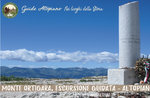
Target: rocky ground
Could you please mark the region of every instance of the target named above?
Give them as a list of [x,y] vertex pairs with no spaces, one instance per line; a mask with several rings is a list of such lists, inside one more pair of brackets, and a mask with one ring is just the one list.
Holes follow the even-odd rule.
[[87,77],[80,79],[30,79],[26,81],[1,81],[1,84],[15,84],[19,83],[22,84],[20,83],[25,84],[38,84],[36,85],[43,84],[94,84],[92,85],[97,84],[107,84],[107,77],[105,76],[95,76],[93,77]]
[[[133,92],[0,92],[0,98],[150,98],[150,92],[139,92],[141,93],[135,92],[137,93]],[[107,84],[107,77],[103,76],[104,77],[101,76],[97,77],[88,77],[80,79],[30,79],[27,81],[2,81],[1,84],[12,84],[10,85],[17,84],[85,84],[83,85],[89,84],[94,85],[99,84]]]

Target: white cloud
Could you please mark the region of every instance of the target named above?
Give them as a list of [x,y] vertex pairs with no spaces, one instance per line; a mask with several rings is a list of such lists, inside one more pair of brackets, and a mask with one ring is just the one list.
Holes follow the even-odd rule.
[[69,62],[84,62],[93,61],[101,63],[105,62],[110,63],[114,62],[118,62],[118,54],[114,53],[106,52],[107,51],[96,53],[91,53],[79,51],[73,52],[67,52],[63,51],[51,52],[45,53],[47,52],[41,52],[31,51],[24,49],[19,49],[17,50],[12,51],[10,50],[6,50],[0,51],[0,59],[15,60],[19,61],[36,62],[48,62],[52,61],[63,62],[71,61]]

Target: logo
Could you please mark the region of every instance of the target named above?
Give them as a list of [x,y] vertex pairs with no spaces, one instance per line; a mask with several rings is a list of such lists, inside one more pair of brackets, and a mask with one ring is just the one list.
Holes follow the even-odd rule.
[[7,3],[3,6],[2,11],[3,15],[8,18],[13,18],[17,15],[18,11],[18,6],[17,8],[16,4],[12,3]]

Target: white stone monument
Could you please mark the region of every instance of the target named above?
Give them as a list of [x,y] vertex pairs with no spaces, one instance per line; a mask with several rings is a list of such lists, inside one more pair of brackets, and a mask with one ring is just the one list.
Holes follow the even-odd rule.
[[134,84],[136,81],[137,83],[137,78],[135,76],[135,72],[133,68],[135,67],[136,59],[137,61],[140,57],[140,33],[139,16],[139,2],[137,1],[133,1],[135,2],[132,2],[119,6],[119,69],[109,69],[108,72],[108,84],[116,84],[120,85],[129,84]]

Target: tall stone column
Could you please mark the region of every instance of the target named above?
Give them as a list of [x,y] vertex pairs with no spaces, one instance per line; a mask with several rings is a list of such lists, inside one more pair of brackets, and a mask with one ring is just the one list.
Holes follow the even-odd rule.
[[119,6],[119,68],[130,68],[135,66],[135,64],[136,60],[140,58],[140,34],[139,17],[139,3],[137,1],[129,3]]
[[138,81],[135,75],[135,70],[132,68],[135,67],[136,60],[140,58],[140,34],[139,17],[139,2],[135,1],[133,2],[132,2],[119,6],[119,69],[109,69],[108,72],[108,84],[116,84],[120,85],[129,84],[133,84]]

